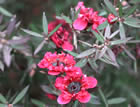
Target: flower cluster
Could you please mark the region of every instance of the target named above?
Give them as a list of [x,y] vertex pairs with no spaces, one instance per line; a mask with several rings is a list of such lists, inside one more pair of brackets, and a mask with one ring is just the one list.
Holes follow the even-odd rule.
[[64,50],[68,50],[72,51],[73,49],[72,40],[73,34],[71,29],[68,23],[65,22],[65,20],[61,20],[57,19],[56,20],[49,23],[48,25],[48,29],[49,33],[58,25],[61,24],[61,27],[51,36],[51,40],[55,43],[58,48],[63,48]]
[[88,77],[84,74],[82,72],[81,68],[77,67],[74,66],[76,62],[72,56],[68,54],[63,53],[63,52],[60,54],[55,53],[47,52],[44,57],[39,63],[38,66],[41,68],[45,68],[49,70],[48,73],[50,75],[57,75],[56,82],[55,80],[55,85],[56,89],[60,91],[61,92],[57,99],[57,102],[60,104],[66,104],[70,102],[72,100],[77,100],[81,102],[82,103],[87,103],[90,99],[91,97],[87,90],[90,88],[95,88],[97,84],[97,80],[93,77]]
[[109,15],[107,19],[105,19],[107,18],[98,15],[98,11],[94,11],[93,8],[87,8],[85,7],[83,2],[79,2],[75,9],[77,12],[80,8],[80,11],[78,15],[78,18],[74,21],[73,26],[76,30],[81,30],[79,31],[83,30],[92,25],[92,30],[95,30],[96,32],[97,27],[101,24],[105,22],[107,20],[109,20],[107,21],[111,24],[113,24],[112,20],[116,17],[112,14]]

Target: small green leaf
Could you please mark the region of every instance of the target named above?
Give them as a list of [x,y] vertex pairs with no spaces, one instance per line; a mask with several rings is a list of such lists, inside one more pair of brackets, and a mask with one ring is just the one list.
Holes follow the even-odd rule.
[[62,24],[60,24],[56,26],[56,28],[51,31],[48,36],[49,38],[52,34],[53,36],[53,32],[54,34],[59,28],[59,26],[60,28]]
[[102,101],[104,102],[105,106],[105,107],[109,107],[106,97],[105,97],[103,92],[100,87],[99,89],[98,87],[98,91],[100,95]]
[[120,31],[121,30],[118,30],[114,32],[108,37],[110,39],[117,35]]
[[119,40],[111,41],[111,45],[114,45],[123,44],[132,39],[131,37],[129,38],[124,39],[126,40]]
[[0,61],[0,70],[4,71],[4,65],[2,61]]
[[132,27],[139,28],[140,28],[140,20],[135,18],[126,18],[124,22],[124,24],[125,24]]
[[75,66],[80,67],[84,67],[87,63],[88,59],[87,61],[87,58],[84,58],[80,60],[80,62],[79,60]]
[[38,33],[25,29],[20,29],[23,31],[28,34],[33,35],[31,36],[42,37],[40,38],[44,37]]
[[124,98],[121,97],[117,98],[113,98],[108,100],[108,104],[120,104],[125,102],[127,100]]
[[125,30],[123,25],[120,21],[119,28],[120,32],[120,36],[121,40],[125,40],[126,39]]
[[97,105],[101,104],[101,103],[98,97],[93,95],[94,94],[91,94],[91,98],[89,102],[88,103]]
[[102,30],[106,28],[108,24],[108,21],[105,21],[105,22],[101,24],[98,26],[98,30]]
[[137,8],[137,5],[134,5],[134,6],[130,8],[124,17],[128,17],[129,16],[133,13],[134,13]]
[[0,93],[0,102],[5,103],[6,105],[7,101],[6,98]]
[[11,17],[13,15],[11,13],[2,7],[0,5],[0,13],[4,14],[6,16]]
[[31,102],[38,107],[46,107],[46,105],[42,102],[38,100],[34,99],[31,99]]
[[119,2],[119,16],[122,17],[123,15],[123,11],[121,2]]
[[79,102],[76,100],[74,103],[73,107],[78,107]]
[[73,34],[73,43],[75,47],[76,50],[77,48],[77,36],[75,31]]
[[111,45],[114,45],[123,44],[127,42],[126,40],[117,40],[115,41],[111,41]]
[[6,104],[0,104],[0,107],[8,107],[8,105]]
[[105,30],[105,32],[104,37],[107,38],[109,37],[111,33],[111,29],[109,24],[108,24]]
[[96,36],[97,40],[103,43],[104,43],[104,37],[96,32],[92,30],[92,33]]
[[48,24],[47,19],[44,11],[43,13],[43,19],[42,20],[43,30],[46,35],[48,34]]
[[94,53],[95,52],[95,48],[92,48],[87,50],[83,52],[81,52],[78,56],[77,54],[76,58],[82,58],[90,55]]
[[117,13],[114,7],[110,1],[108,0],[104,0],[104,1],[106,5],[115,16],[117,16]]
[[97,70],[98,66],[94,60],[95,59],[89,58],[88,57],[88,61],[92,69],[94,69],[97,73]]
[[66,52],[67,52],[71,55],[75,57],[79,54],[76,53],[71,51],[66,50]]
[[29,88],[29,86],[26,86],[17,96],[15,99],[12,104],[16,104],[24,97],[27,92]]
[[53,90],[53,89],[46,85],[41,85],[42,90],[47,93],[58,95],[58,93]]
[[67,23],[72,24],[72,20],[68,17],[63,15],[62,17]]

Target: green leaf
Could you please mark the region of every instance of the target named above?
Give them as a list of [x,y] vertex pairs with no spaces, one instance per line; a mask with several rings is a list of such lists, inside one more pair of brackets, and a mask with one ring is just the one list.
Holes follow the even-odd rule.
[[29,86],[26,86],[17,96],[15,99],[12,104],[16,104],[24,97],[27,92],[29,88]]
[[123,15],[123,11],[121,2],[119,2],[119,16],[122,17]]
[[71,51],[66,50],[66,52],[67,52],[71,55],[75,57],[79,54],[76,53]]
[[48,36],[49,38],[52,34],[53,36],[53,32],[54,34],[59,28],[59,26],[60,28],[62,24],[60,24],[56,26],[56,28],[51,31]]
[[31,99],[31,102],[38,107],[46,107],[46,105],[42,102],[38,100],[34,99]]
[[94,53],[95,52],[95,48],[90,48],[92,49],[89,49],[83,52],[76,56],[76,58],[82,58],[90,55]]
[[53,90],[53,89],[46,85],[41,85],[42,90],[47,93],[58,95],[60,95],[58,93]]
[[44,37],[40,34],[26,29],[20,29],[23,31],[28,34],[33,35],[31,36],[42,37],[40,38]]
[[124,98],[121,97],[117,98],[113,98],[108,100],[108,104],[120,104],[125,102],[127,100]]
[[127,40],[117,40],[115,41],[111,41],[111,45],[114,45],[123,44],[127,42]]
[[137,10],[137,5],[134,5],[134,6],[130,8],[127,12],[127,14],[123,17],[127,17],[130,16],[134,11],[135,13],[136,8]]
[[97,70],[98,66],[94,60],[95,59],[89,58],[88,57],[88,61],[92,69],[94,69],[97,73]]
[[120,35],[121,40],[125,40],[126,39],[125,30],[123,25],[120,21],[119,25]]
[[8,107],[8,105],[6,104],[0,104],[0,107]]
[[62,17],[67,23],[72,24],[72,20],[68,17],[63,15]]
[[108,21],[105,21],[105,22],[99,25],[97,29],[100,30],[102,30],[106,28],[108,24]]
[[4,71],[4,65],[2,61],[0,61],[0,70]]
[[108,37],[110,39],[117,35],[120,31],[121,30],[118,30],[114,32]]
[[117,13],[114,7],[110,1],[108,0],[104,0],[104,1],[106,5],[115,16],[117,16]]
[[76,32],[73,32],[73,43],[75,47],[76,50],[77,48],[77,37]]
[[125,18],[124,24],[125,24],[132,27],[139,28],[140,28],[140,20],[135,18]]
[[6,98],[0,93],[0,102],[5,103],[6,105],[7,101]]
[[88,103],[97,105],[101,104],[101,103],[98,97],[93,95],[94,94],[91,94],[91,98],[89,102]]
[[80,67],[84,67],[87,63],[88,59],[87,61],[87,58],[84,58],[80,60],[80,62],[79,60],[75,66]]
[[98,87],[98,91],[100,95],[102,101],[104,102],[105,106],[105,107],[109,107],[106,97],[105,97],[103,92],[100,87],[99,89]]
[[79,102],[76,100],[74,103],[73,107],[78,107]]
[[6,16],[11,17],[13,15],[11,13],[2,7],[0,5],[0,13],[1,13]]
[[109,37],[111,33],[111,29],[109,24],[108,24],[105,30],[105,32],[104,37],[107,38]]
[[104,43],[104,37],[96,32],[92,30],[93,34],[96,36],[97,40],[103,43]]
[[134,61],[134,72],[137,73],[138,72],[137,61]]
[[94,47],[92,45],[86,42],[79,40],[79,42],[84,43],[82,44],[86,45],[90,47]]
[[44,11],[43,13],[43,19],[42,20],[43,30],[46,35],[48,34],[48,24],[47,19]]

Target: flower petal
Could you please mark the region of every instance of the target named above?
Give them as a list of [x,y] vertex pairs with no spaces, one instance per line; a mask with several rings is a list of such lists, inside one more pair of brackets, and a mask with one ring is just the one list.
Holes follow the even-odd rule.
[[73,27],[78,30],[84,30],[87,26],[88,22],[83,18],[85,17],[81,17],[81,18],[76,19],[73,24]]
[[60,72],[51,70],[47,72],[49,73],[47,74],[52,75],[56,75],[60,74]]
[[72,97],[72,95],[70,93],[66,92],[62,92],[61,96],[60,94],[58,98],[57,97],[57,102],[60,104],[66,104],[70,102]]
[[66,50],[72,51],[73,49],[73,45],[70,43],[66,41],[65,43],[64,41],[64,45],[63,43],[62,47],[65,51]]
[[57,77],[55,83],[55,87],[58,89],[63,91],[66,87],[64,86],[67,86],[66,82],[64,78],[65,77]]
[[92,77],[87,77],[83,76],[82,81],[82,88],[89,89],[87,88],[92,88],[96,87],[97,83],[97,82],[96,78]]
[[82,103],[86,103],[90,101],[91,96],[90,95],[87,91],[81,91],[77,94],[76,99],[77,99]]

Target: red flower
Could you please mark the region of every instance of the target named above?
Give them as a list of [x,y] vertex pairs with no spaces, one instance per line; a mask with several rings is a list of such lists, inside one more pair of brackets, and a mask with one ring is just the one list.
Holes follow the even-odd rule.
[[74,21],[73,26],[75,29],[79,30],[83,30],[90,25],[92,25],[92,29],[95,30],[96,30],[99,25],[106,21],[106,18],[102,17],[103,16],[98,16],[98,12],[97,11],[93,11],[93,9],[91,8],[87,8],[85,7],[83,2],[79,2],[75,9],[77,11],[80,7],[80,13],[78,14],[78,18]]
[[57,25],[62,24],[60,28],[51,36],[51,40],[55,43],[58,48],[60,48],[60,47],[64,49],[64,50],[68,50],[72,51],[73,50],[72,39],[73,34],[71,29],[69,25],[69,24],[66,23],[65,20],[60,20],[56,19],[55,21],[49,23],[48,26],[48,28],[49,34]]
[[113,24],[117,21],[111,21],[115,18],[117,17],[112,14],[109,14],[107,19],[110,24]]
[[54,94],[46,93],[46,95],[49,99],[54,100],[56,100],[56,96]]
[[91,97],[87,90],[87,89],[96,87],[97,83],[97,80],[93,77],[87,77],[87,76],[82,74],[80,69],[81,68],[75,67],[77,68],[72,68],[66,71],[68,72],[72,72],[73,70],[73,73],[70,73],[68,74],[64,77],[59,77],[57,78],[55,83],[55,87],[61,91],[61,93],[58,98],[57,100],[59,104],[66,104],[70,102],[72,100],[78,100],[82,103],[87,103],[90,99]]
[[76,62],[75,61],[73,57],[74,56],[72,56],[68,54],[63,53],[59,54],[56,54],[56,51],[55,53],[47,52],[44,57],[39,63],[38,66],[41,68],[45,68],[49,69],[48,74],[53,75],[57,75],[61,73],[62,71],[63,73],[63,70],[66,66],[67,68],[73,66],[74,66]]

